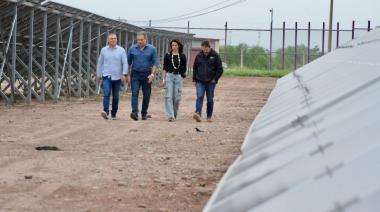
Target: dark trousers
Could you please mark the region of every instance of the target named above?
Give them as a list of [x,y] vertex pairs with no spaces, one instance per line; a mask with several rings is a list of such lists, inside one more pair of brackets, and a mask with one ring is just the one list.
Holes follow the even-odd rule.
[[151,83],[149,83],[148,78],[150,74],[150,72],[141,72],[133,71],[131,75],[131,79],[132,99],[131,104],[133,113],[137,113],[139,112],[138,107],[138,100],[140,88],[142,89],[143,94],[143,98],[141,114],[146,115],[148,112],[149,105],[151,93]]

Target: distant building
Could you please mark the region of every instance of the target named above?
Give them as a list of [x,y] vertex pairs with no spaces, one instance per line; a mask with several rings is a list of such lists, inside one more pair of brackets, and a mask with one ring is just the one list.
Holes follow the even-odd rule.
[[220,39],[214,38],[209,38],[193,37],[192,44],[191,64],[191,68],[193,66],[196,55],[201,51],[201,45],[202,41],[208,40],[210,42],[211,48],[212,48],[217,52],[219,53],[220,51]]

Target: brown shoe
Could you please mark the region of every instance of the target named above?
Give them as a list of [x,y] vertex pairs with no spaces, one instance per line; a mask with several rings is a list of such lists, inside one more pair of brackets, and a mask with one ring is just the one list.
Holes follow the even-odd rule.
[[148,118],[147,114],[142,114],[142,120],[147,120]]
[[193,117],[197,122],[201,122],[201,115],[198,113],[194,113]]

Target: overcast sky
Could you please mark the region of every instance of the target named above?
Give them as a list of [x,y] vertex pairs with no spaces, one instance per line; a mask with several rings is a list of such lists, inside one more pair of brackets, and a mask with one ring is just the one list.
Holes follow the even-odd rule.
[[[236,28],[268,28],[270,21],[270,8],[274,7],[274,23],[275,27],[281,27],[283,21],[286,21],[288,26],[294,26],[295,21],[299,22],[300,27],[306,27],[308,21],[312,22],[312,26],[320,28],[323,21],[328,22],[329,8],[330,0],[247,0],[244,2],[217,12],[191,19],[190,22],[192,27],[223,27],[227,20],[229,27]],[[222,1],[223,0],[189,0],[185,1],[181,0],[136,0],[134,1],[126,0],[54,0],[57,2],[72,6],[104,16],[115,19],[119,17],[128,20],[153,20],[167,18],[180,15],[202,9]],[[380,25],[380,0],[335,0],[334,22],[339,21],[341,24],[341,28],[351,28],[352,19],[356,21],[358,27],[366,27],[368,19],[372,21],[374,25]],[[153,26],[176,26],[187,27],[187,19],[182,21],[167,23],[158,23],[152,22]],[[232,32],[231,36],[233,40],[232,43],[238,43],[248,38],[246,34],[238,32]],[[201,31],[193,31],[199,36],[223,37],[223,33],[219,32]],[[251,33],[253,39],[256,43],[259,35]]]

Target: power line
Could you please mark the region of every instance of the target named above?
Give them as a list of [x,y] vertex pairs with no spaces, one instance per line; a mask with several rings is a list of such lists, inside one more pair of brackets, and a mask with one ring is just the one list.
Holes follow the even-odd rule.
[[187,16],[192,15],[196,13],[202,12],[206,10],[210,9],[214,7],[219,6],[230,1],[233,1],[231,0],[226,0],[219,2],[215,4],[209,6],[205,8],[191,12],[176,16],[169,18],[153,20],[153,21],[157,22],[158,21],[165,21],[167,20],[181,18]]
[[[185,17],[171,20],[165,21],[166,23],[171,22],[183,20],[186,20],[201,16],[202,16],[215,12],[231,7],[244,2],[248,0],[240,0],[232,3],[231,3],[219,8],[206,12],[205,12],[198,14]],[[162,21],[161,23],[163,23]]]
[[[169,18],[153,20],[151,20],[152,22],[165,23],[183,20],[186,20],[201,16],[202,16],[215,12],[231,7],[244,2],[248,0],[239,0],[223,6],[217,8],[206,12],[201,12],[210,9],[217,6],[223,5],[223,4],[228,2],[232,0],[226,0],[215,4],[214,4],[203,9],[191,12],[181,15]],[[149,21],[132,21],[128,20],[131,22],[147,23]],[[199,13],[197,14],[194,13]]]

